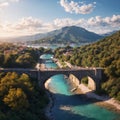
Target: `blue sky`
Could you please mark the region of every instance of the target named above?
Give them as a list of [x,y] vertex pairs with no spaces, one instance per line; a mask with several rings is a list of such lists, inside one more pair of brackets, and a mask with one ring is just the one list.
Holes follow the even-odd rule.
[[57,29],[59,29],[65,26],[69,26],[74,25],[81,27],[83,27],[88,30],[100,34],[108,32],[115,30],[119,30],[120,28],[120,0],[0,0],[0,37],[17,36],[28,35],[47,32]]

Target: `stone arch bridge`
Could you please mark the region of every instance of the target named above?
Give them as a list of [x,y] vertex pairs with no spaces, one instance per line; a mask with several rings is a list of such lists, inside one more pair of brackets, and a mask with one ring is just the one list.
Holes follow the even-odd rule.
[[68,78],[70,75],[75,76],[73,77],[77,79],[77,83],[79,81],[78,85],[79,84],[81,83],[81,79],[84,77],[88,76],[90,82],[88,84],[92,90],[99,90],[101,85],[102,77],[102,73],[103,69],[101,68],[87,68],[71,69],[46,69],[42,70],[32,69],[25,69],[13,68],[15,69],[9,68],[11,69],[4,69],[0,70],[0,72],[17,72],[19,74],[25,73],[31,76],[32,77],[34,77],[38,79],[40,86],[44,87],[44,83],[50,78],[55,75],[59,74],[63,74],[67,76]]
[[59,74],[63,74],[70,78],[70,75],[72,75],[74,79],[74,82],[78,82],[79,81],[78,85],[79,83],[80,85],[81,81],[82,78],[87,76],[89,81],[88,83],[88,87],[89,87],[93,90],[99,90],[101,86],[102,78],[102,73],[103,69],[101,68],[80,68],[78,69],[48,69],[40,70],[38,75],[39,75],[38,77],[40,85],[44,85],[45,82],[50,78],[55,75]]

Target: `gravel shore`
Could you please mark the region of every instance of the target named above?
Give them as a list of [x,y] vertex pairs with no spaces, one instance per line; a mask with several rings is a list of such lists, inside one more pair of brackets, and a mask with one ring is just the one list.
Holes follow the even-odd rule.
[[[93,99],[97,99],[98,101],[96,104],[107,108],[108,109],[115,111],[119,113],[120,113],[120,102],[114,99],[115,98],[110,98],[107,96],[100,96],[91,91],[90,89],[83,84],[80,84],[77,88],[77,90],[73,92],[76,94],[84,94],[89,98]],[[71,83],[70,84],[74,89],[76,87],[75,84]]]
[[[96,94],[89,89],[83,84],[79,84],[81,85],[77,86],[77,89],[72,93],[77,94],[85,94],[88,98],[92,99],[96,99],[99,101],[94,104],[96,104],[100,106],[104,107],[110,110],[114,111],[118,113],[120,113],[120,102],[112,98],[111,98],[104,96],[100,96]],[[45,110],[45,113],[48,119],[49,120],[55,120],[55,119],[52,113],[52,109],[54,105],[54,96],[49,92],[49,84],[51,80],[50,78],[45,84],[45,87],[48,91],[46,91],[50,101],[49,104]],[[69,85],[72,87],[70,88],[76,88],[76,85],[70,82],[69,81]]]
[[48,91],[47,91],[49,88],[49,84],[51,80],[50,78],[49,80],[47,80],[45,84],[45,88],[47,89],[46,92],[49,98],[49,102],[50,101],[46,109],[45,110],[45,114],[48,119],[49,120],[55,120],[55,119],[52,113],[52,108],[54,105],[54,98],[52,94]]

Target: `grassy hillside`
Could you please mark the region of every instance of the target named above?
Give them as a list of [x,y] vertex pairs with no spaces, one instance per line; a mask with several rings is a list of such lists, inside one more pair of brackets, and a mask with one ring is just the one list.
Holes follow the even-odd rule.
[[[63,50],[63,47],[62,49],[60,48],[56,50],[55,54],[57,55],[54,55],[60,59],[68,61],[72,64],[75,65],[87,67],[92,67],[90,66],[97,67],[101,67],[105,68],[105,72],[106,76],[107,79],[105,79],[103,84],[102,87],[104,91],[105,92],[111,96],[111,97],[115,97],[116,99],[120,100],[120,31],[119,31],[114,34],[99,41],[93,44],[88,45],[80,47],[81,48],[76,48],[72,49],[68,47]],[[63,51],[67,53],[68,53],[69,50],[69,54],[62,54]]]

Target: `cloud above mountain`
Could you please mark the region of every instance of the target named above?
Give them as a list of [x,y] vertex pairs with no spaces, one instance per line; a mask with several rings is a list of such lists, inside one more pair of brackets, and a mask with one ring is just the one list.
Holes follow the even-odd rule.
[[112,15],[114,16],[104,18],[100,16],[92,17],[88,19],[84,19],[84,18],[76,20],[70,18],[58,19],[60,18],[55,19],[51,22],[44,22],[40,19],[35,18],[31,17],[27,17],[20,19],[15,23],[7,23],[9,22],[2,24],[4,23],[0,23],[0,30],[1,36],[8,35],[8,36],[11,35],[15,36],[16,35],[26,35],[30,34],[41,33],[48,32],[53,30],[62,28],[62,27],[75,25],[81,27],[85,28],[90,31],[100,34],[108,32],[115,30],[119,30],[120,28],[120,15]]
[[8,22],[4,23],[0,23],[0,31],[1,35],[0,36],[16,36],[14,35],[18,36],[29,35],[29,34],[42,33],[50,31],[56,28],[55,27],[53,24],[49,23],[45,23],[40,19],[35,18],[31,17],[26,17],[19,19],[16,23],[12,23]]
[[81,14],[88,14],[92,12],[95,7],[96,2],[91,3],[87,4],[86,4],[83,2],[76,2],[72,1],[68,2],[68,0],[60,0],[60,5],[64,8],[66,12],[70,13]]
[[94,32],[100,34],[116,30],[116,29],[119,30],[120,30],[120,15],[114,15],[110,17],[104,17],[104,18],[100,16],[90,17],[92,18],[87,19],[81,18],[83,19],[74,20],[70,18],[60,19],[55,19],[54,22],[55,25],[60,27],[64,27],[65,25],[68,26],[75,25],[77,26],[86,28],[86,29]]

